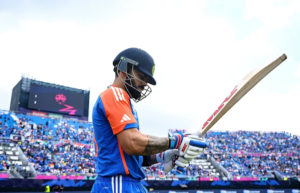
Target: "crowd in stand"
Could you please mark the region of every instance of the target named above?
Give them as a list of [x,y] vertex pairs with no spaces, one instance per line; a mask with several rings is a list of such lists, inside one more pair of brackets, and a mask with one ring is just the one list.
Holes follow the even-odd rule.
[[[19,121],[17,122],[8,114],[0,114],[0,137],[4,137],[9,138],[11,134],[16,135],[20,135],[24,137],[24,141],[19,145],[24,154],[28,159],[29,162],[33,164],[35,170],[39,173],[50,173],[62,175],[63,174],[80,174],[95,173],[95,159],[93,149],[90,148],[92,141],[93,128],[91,123],[82,122],[71,120],[63,120],[30,116],[20,114],[16,115]],[[0,166],[0,170],[6,166],[7,162],[0,157],[1,162]]]
[[207,137],[212,155],[222,166],[234,176],[241,176],[266,177],[270,176],[270,172],[274,170],[285,176],[296,176],[300,175],[300,163],[299,156],[300,145],[299,137],[282,132],[281,133],[275,132],[266,132],[244,131],[239,131],[235,132],[209,132],[206,137]]
[[[162,176],[168,176],[172,178],[176,178],[184,176],[195,176],[209,178],[220,177],[215,173],[209,172],[209,171],[199,166],[201,165],[197,164],[189,164],[189,166],[185,168],[184,172],[180,172],[175,168],[174,168],[168,173],[164,173],[163,170],[163,165],[161,164],[154,164],[154,165],[146,167],[143,167],[143,170],[146,176],[149,177],[153,177],[158,178]],[[206,160],[206,155],[205,158]]]
[[34,164],[35,170],[39,173],[50,173],[62,175],[63,174],[83,174],[94,173],[95,163],[95,158],[91,152],[89,148],[82,146],[76,146],[68,144],[57,146],[50,143],[47,144],[33,144],[29,145],[25,144],[21,147],[25,149],[24,153],[27,157],[29,161]]
[[[24,141],[19,145],[25,155],[38,173],[69,174],[73,173],[80,174],[91,174],[95,173],[95,161],[93,145],[93,127],[91,123],[69,120],[46,118],[17,114],[13,117],[10,113],[0,114],[0,137],[4,138],[8,138],[12,135],[19,135],[24,137]],[[300,176],[300,158],[299,160],[300,144],[299,138],[283,132],[266,132],[238,131],[236,132],[208,132],[205,137],[209,146],[199,158],[206,159],[211,156],[220,164],[234,177],[246,176],[249,177],[265,177],[272,176],[271,172],[275,170],[285,176]],[[168,174],[164,174],[161,163],[148,167],[144,167],[143,170],[148,177],[154,176],[157,177],[166,175],[176,177],[174,176],[184,175],[208,177],[219,177],[196,164],[190,164],[183,173],[179,173],[176,169],[172,169]],[[0,171],[8,166],[7,161],[8,157],[5,155],[0,155]],[[183,130],[172,130],[172,132],[186,132]]]
[[[1,148],[0,153],[1,151],[0,156],[0,172],[6,171],[10,168],[11,164],[9,162],[9,154],[8,156],[6,152],[3,148],[2,150]],[[7,145],[8,144],[13,142],[12,140],[8,139],[4,139],[0,137],[0,147],[3,146],[2,148],[6,147]],[[1,124],[0,127],[1,129]]]
[[215,152],[224,153],[222,152],[231,153],[243,152],[262,153],[287,153],[295,151],[300,151],[300,142],[299,137],[293,136],[289,136],[291,135],[281,132],[268,132],[248,131],[226,132],[209,132],[206,137],[206,138],[209,143],[210,149]]
[[0,155],[0,171],[3,171],[8,169],[10,165],[7,163],[8,159],[8,156],[4,154]]

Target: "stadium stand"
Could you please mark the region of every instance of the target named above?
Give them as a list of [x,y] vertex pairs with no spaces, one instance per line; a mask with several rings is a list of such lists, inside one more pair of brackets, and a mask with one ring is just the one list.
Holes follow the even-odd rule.
[[[8,173],[10,178],[34,178],[38,175],[73,176],[96,176],[95,171],[95,162],[93,142],[93,127],[91,123],[87,122],[69,119],[59,119],[20,114],[7,111],[0,111],[0,174]],[[184,172],[180,174],[175,168],[166,174],[162,170],[163,165],[157,164],[143,168],[148,180],[157,179],[178,178],[182,176],[210,178],[216,178],[225,180],[230,179],[250,178],[273,177],[276,175],[282,178],[300,176],[300,161],[299,156],[300,148],[299,137],[285,132],[273,132],[239,131],[233,132],[209,131],[205,137],[209,146],[200,157],[191,162]],[[186,130],[170,130],[169,132],[173,133],[180,132],[184,133]]]

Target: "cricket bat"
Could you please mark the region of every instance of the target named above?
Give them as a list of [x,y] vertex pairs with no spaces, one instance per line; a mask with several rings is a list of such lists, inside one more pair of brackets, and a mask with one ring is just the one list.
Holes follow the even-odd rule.
[[197,130],[196,135],[200,137],[201,137],[214,126],[223,115],[229,110],[244,96],[261,80],[274,69],[287,59],[287,56],[284,54],[271,63],[265,66],[255,69],[252,71],[241,80],[237,86],[233,89],[229,95],[221,104],[218,108],[209,118],[203,125],[201,129]]

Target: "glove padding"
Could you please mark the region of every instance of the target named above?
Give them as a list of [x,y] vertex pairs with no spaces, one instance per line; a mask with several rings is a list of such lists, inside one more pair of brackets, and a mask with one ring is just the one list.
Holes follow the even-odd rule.
[[207,146],[206,142],[204,138],[200,138],[197,136],[190,134],[184,134],[184,137],[181,144],[179,148],[179,156],[182,157],[187,158],[185,159],[191,160],[193,159],[202,153]]
[[189,159],[183,158],[185,157],[180,157],[177,155],[175,155],[169,162],[165,163],[163,167],[163,171],[166,173],[170,172],[175,166],[180,166],[178,167],[186,168],[191,160]]
[[163,152],[156,154],[156,158],[157,162],[162,163],[166,163],[170,161],[175,155],[179,155],[179,150],[177,149],[170,149],[172,150],[167,150]]
[[181,167],[184,168],[188,165],[191,160],[187,159],[183,157],[178,157],[180,156],[177,155],[173,156],[171,160],[169,162],[165,163],[163,167],[163,171],[166,173],[170,172],[176,165]]
[[[178,170],[180,172],[187,166],[188,166],[189,162],[195,158],[203,152],[206,147],[207,149],[207,145],[204,138],[199,138],[199,137],[192,134],[183,134],[185,135],[175,133],[171,136],[175,139],[172,144],[172,142],[170,148],[179,148],[177,149],[173,149],[172,153],[175,153],[171,159],[168,162],[166,158],[165,158],[163,172],[167,173],[173,168],[177,165],[179,167]],[[167,152],[171,150],[168,150],[164,152]],[[168,154],[169,156],[172,154]]]
[[184,134],[184,137],[181,144],[179,148],[179,157],[175,162],[175,164],[178,166],[176,171],[183,172],[185,167],[189,164],[189,162],[201,154],[204,150],[204,148],[207,148],[207,145],[204,138],[200,138],[197,136],[190,134]]
[[189,165],[189,162],[193,160],[191,159],[190,159],[178,156],[175,162],[176,165],[180,167],[184,168]]
[[167,173],[171,171],[171,169],[173,169],[175,165],[175,161],[177,160],[179,154],[179,150],[177,149],[170,149],[172,150],[167,150],[163,152],[156,154],[156,158],[157,162],[162,163],[164,164],[163,169],[164,172]]

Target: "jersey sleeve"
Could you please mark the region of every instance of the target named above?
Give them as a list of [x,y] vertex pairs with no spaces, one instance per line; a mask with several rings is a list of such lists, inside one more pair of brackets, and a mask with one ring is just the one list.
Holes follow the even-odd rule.
[[132,112],[131,108],[130,99],[127,93],[120,88],[114,87],[110,87],[110,88],[100,95],[106,116],[109,122],[112,129],[114,135],[118,134],[119,133],[124,130],[132,128],[137,128],[137,122]]

